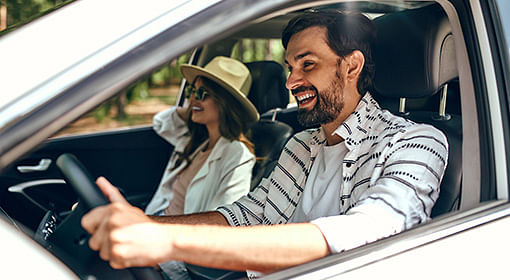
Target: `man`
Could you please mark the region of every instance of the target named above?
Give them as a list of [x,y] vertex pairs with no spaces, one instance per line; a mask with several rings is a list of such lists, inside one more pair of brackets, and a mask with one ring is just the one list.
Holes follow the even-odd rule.
[[298,120],[305,125],[320,125],[320,128],[310,129],[295,135],[285,147],[274,171],[254,191],[230,205],[225,205],[212,212],[170,217],[148,217],[140,210],[129,205],[115,188],[102,177],[96,182],[113,204],[96,208],[83,218],[82,225],[92,236],[88,244],[115,268],[135,266],[152,266],[172,259],[203,266],[233,270],[249,270],[268,272],[299,264],[356,247],[399,232],[427,220],[439,193],[439,186],[447,161],[447,141],[442,133],[430,126],[412,123],[381,109],[367,91],[371,86],[374,66],[370,47],[375,35],[372,21],[360,14],[345,14],[334,11],[308,13],[291,20],[283,33],[282,39],[286,52],[286,62],[291,73],[286,84],[296,98],[299,108]]

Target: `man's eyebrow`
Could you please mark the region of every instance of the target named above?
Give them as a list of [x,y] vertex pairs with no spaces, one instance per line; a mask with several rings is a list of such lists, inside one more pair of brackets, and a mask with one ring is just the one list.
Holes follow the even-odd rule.
[[[298,60],[303,58],[307,56],[312,54],[312,52],[308,51],[305,52],[300,54],[299,54],[295,56],[294,55],[294,60]],[[288,65],[289,64],[287,60],[285,58],[285,63]]]
[[302,59],[302,58],[307,56],[313,53],[309,51],[302,53],[295,56],[294,59],[297,60]]

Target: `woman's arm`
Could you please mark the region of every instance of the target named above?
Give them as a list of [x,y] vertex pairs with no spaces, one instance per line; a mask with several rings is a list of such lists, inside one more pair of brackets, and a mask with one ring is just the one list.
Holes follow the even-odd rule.
[[[154,116],[153,123],[153,128],[155,132],[163,138],[170,143],[175,146],[182,146],[182,148],[186,145],[190,138],[189,131],[185,119],[187,109],[184,107],[173,107],[169,109],[161,112],[160,112]],[[183,113],[184,117],[180,115]]]

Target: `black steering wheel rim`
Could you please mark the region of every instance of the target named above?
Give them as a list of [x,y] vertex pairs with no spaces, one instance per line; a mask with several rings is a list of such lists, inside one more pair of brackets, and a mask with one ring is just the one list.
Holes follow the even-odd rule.
[[87,209],[91,209],[100,206],[110,203],[95,183],[95,181],[87,170],[75,156],[68,153],[60,155],[57,159],[56,164],[63,175],[66,181],[73,189],[82,203],[86,205]]
[[[94,179],[83,165],[73,154],[66,153],[61,155],[57,159],[56,164],[67,182],[73,189],[76,193],[85,210],[73,218],[74,222],[69,222],[70,227],[76,227],[77,220],[80,221],[84,213],[96,207],[109,204],[110,203],[96,184]],[[146,280],[163,279],[162,275],[153,268],[151,267],[137,267],[128,269],[135,279],[142,280]]]

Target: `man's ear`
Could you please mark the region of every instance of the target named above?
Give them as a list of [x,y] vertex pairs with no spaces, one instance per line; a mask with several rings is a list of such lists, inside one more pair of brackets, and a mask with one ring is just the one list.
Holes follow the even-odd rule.
[[346,56],[345,59],[347,66],[347,73],[346,77],[348,81],[357,81],[362,70],[365,62],[364,56],[362,52],[358,50],[354,50],[354,51]]

